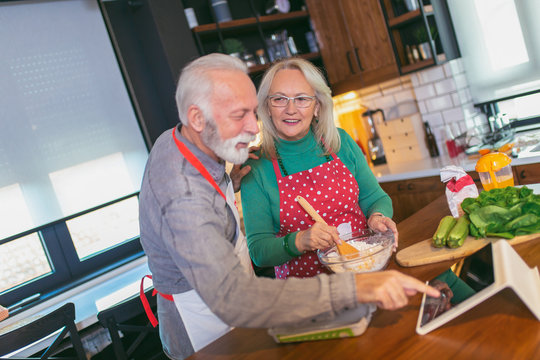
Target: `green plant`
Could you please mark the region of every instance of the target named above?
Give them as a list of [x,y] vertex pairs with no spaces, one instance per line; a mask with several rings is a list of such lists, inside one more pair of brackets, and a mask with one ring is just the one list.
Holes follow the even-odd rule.
[[246,51],[246,49],[244,45],[240,40],[233,38],[228,38],[223,40],[223,48],[221,44],[219,45],[217,51],[223,53],[227,54],[240,53],[240,54]]
[[[427,29],[422,25],[417,26],[413,31],[413,38],[416,44],[420,44],[429,41]],[[436,27],[434,26],[430,26],[430,32],[432,40],[434,41],[437,39],[438,35],[438,31]]]
[[413,33],[413,36],[416,44],[420,44],[426,42],[430,41],[429,40],[426,28],[422,25],[417,27],[416,28]]

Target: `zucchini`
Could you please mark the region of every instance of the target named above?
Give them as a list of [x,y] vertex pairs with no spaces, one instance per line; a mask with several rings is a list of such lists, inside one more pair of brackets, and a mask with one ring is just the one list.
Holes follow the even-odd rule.
[[447,238],[451,230],[457,222],[453,216],[446,216],[441,219],[437,229],[432,239],[432,244],[436,247],[441,247],[445,246],[447,242]]
[[448,236],[447,242],[447,246],[452,247],[450,248],[455,248],[459,247],[463,245],[464,241],[469,234],[469,226],[470,222],[467,216],[465,215],[458,219],[455,225],[450,232]]

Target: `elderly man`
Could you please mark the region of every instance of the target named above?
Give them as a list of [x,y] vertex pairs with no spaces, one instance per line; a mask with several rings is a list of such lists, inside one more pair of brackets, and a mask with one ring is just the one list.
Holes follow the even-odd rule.
[[365,274],[347,274],[323,275],[308,279],[279,280],[254,277],[251,271],[244,238],[239,227],[232,182],[225,170],[225,160],[239,165],[249,157],[248,145],[258,132],[256,112],[257,104],[256,89],[248,76],[246,66],[233,56],[212,54],[200,58],[187,65],[180,76],[176,97],[181,124],[161,135],[153,146],[146,168],[140,195],[140,215],[141,241],[147,255],[155,289],[162,295],[158,297],[158,316],[160,324],[160,335],[166,354],[173,359],[183,359],[228,331],[230,326],[251,327],[269,327],[330,320],[346,311],[351,312],[351,321],[371,314],[373,303],[385,309],[397,309],[407,304],[407,297],[421,291],[437,297],[439,292],[415,279],[394,271]]

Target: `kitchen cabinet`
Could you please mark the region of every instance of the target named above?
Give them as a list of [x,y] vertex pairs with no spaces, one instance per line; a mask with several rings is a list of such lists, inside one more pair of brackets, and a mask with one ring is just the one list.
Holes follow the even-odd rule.
[[[257,0],[241,1],[229,0],[228,4],[233,20],[216,23],[208,2],[184,0],[185,7],[193,7],[199,24],[191,29],[195,41],[201,55],[214,52],[235,53],[248,64],[250,74],[255,81],[269,65],[271,61],[281,57],[286,57],[296,55],[314,62],[318,66],[322,65],[319,51],[309,44],[305,34],[311,31],[309,14],[301,5],[299,1],[291,1],[290,11],[286,13],[273,13],[265,16],[265,1]],[[281,53],[274,56],[273,45],[268,40],[274,35],[281,35],[286,30],[287,37],[279,46]],[[257,52],[263,50],[266,58],[266,64],[257,60]],[[245,55],[254,55],[249,61],[243,57]],[[288,37],[292,38],[291,45],[286,42]]]
[[307,0],[306,2],[317,37],[322,57],[332,89],[335,95],[391,79],[399,76],[399,74],[381,9],[377,0],[337,0],[332,2],[325,0]]
[[442,183],[439,176],[428,177],[380,183],[381,188],[391,197],[394,211],[393,220],[397,223],[402,221],[433,201],[445,193],[445,184]]
[[446,0],[379,0],[384,13],[384,17],[400,73],[405,74],[422,69],[460,57],[459,49],[453,28]]
[[540,163],[532,163],[534,164],[521,165],[513,166],[514,178],[516,185],[524,185],[531,184],[540,183]]

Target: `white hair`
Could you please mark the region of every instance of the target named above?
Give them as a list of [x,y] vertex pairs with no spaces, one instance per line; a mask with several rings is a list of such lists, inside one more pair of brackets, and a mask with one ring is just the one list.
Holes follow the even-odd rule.
[[214,84],[210,73],[213,71],[232,71],[237,70],[247,74],[248,73],[247,66],[238,58],[224,54],[215,53],[203,56],[191,62],[183,68],[178,81],[175,98],[177,106],[179,117],[183,125],[188,125],[187,114],[188,109],[191,105],[195,105],[199,107],[207,119],[211,119],[211,98]]
[[301,71],[309,85],[314,89],[319,107],[318,119],[312,120],[311,126],[317,142],[324,143],[327,149],[336,153],[340,150],[341,140],[333,119],[333,103],[331,95],[331,91],[323,75],[319,69],[309,61],[299,58],[288,58],[279,61],[272,65],[265,73],[259,87],[258,96],[259,105],[257,110],[259,119],[262,123],[262,152],[266,157],[271,158],[275,157],[274,141],[279,141],[277,130],[271,118],[268,102],[268,97],[271,85],[276,75],[280,70],[287,69],[295,69]]

